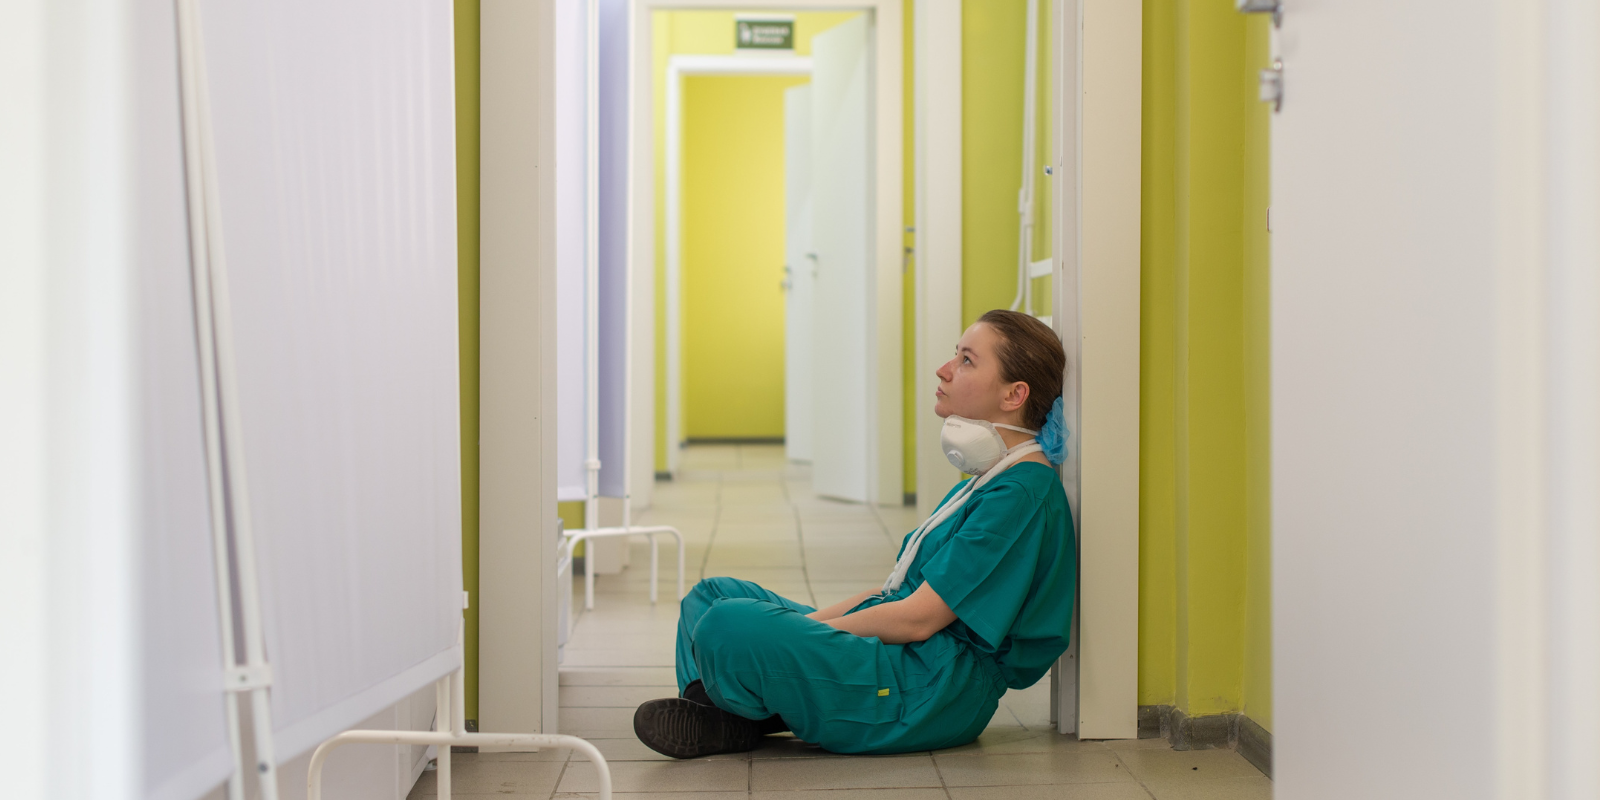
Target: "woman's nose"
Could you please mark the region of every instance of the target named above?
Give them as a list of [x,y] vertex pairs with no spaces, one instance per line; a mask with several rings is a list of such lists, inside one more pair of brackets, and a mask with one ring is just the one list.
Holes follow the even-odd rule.
[[936,370],[936,375],[941,381],[948,382],[953,378],[953,372],[951,368],[952,361],[948,361]]

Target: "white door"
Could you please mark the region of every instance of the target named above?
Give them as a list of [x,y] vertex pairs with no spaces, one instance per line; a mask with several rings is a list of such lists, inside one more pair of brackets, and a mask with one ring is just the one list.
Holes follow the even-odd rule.
[[812,225],[813,219],[811,160],[812,137],[811,88],[805,84],[785,91],[785,238],[785,437],[786,455],[791,460],[808,461],[812,460],[813,386],[812,366],[815,263],[813,259]]
[[[1282,105],[1271,121],[1271,303],[1274,763],[1279,796],[1301,798],[1546,796],[1496,792],[1496,745],[1506,733],[1505,702],[1496,695],[1496,593],[1504,564],[1497,563],[1495,479],[1505,453],[1496,438],[1496,352],[1497,140],[1517,122],[1496,103],[1500,6],[1344,1],[1288,3],[1275,42],[1282,65]],[[1415,725],[1425,718],[1432,731],[1483,731],[1481,736],[1418,736]],[[1404,760],[1373,756],[1402,751]]]
[[872,275],[873,213],[870,60],[871,28],[866,14],[819,34],[813,40],[812,124],[813,236],[816,268],[813,327],[812,395],[814,419],[828,423],[815,426],[812,439],[813,483],[817,494],[866,503],[873,496],[870,481],[875,404],[869,394],[869,353],[876,340],[875,328],[868,324],[874,296]]

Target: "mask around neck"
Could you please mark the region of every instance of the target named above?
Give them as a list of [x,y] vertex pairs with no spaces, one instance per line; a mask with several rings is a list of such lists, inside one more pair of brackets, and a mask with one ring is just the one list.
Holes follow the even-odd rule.
[[[1002,459],[1012,448],[1008,448],[996,428],[1002,427],[1036,436],[1037,431],[985,420],[975,420],[953,415],[946,418],[941,433],[941,448],[954,467],[967,474],[982,475]],[[1016,447],[1026,446],[1026,441]]]

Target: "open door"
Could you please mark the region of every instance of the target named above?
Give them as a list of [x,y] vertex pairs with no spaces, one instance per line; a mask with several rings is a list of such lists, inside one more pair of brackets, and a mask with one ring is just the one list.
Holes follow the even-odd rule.
[[812,458],[813,404],[814,285],[816,270],[813,248],[811,86],[796,86],[785,91],[785,276],[785,442],[787,459],[809,462]]
[[874,303],[873,240],[874,212],[870,69],[871,26],[866,14],[819,34],[813,40],[813,82],[811,88],[813,233],[815,274],[811,380],[796,389],[812,392],[814,419],[828,422],[814,427],[812,439],[813,483],[817,494],[867,503],[873,498],[871,447],[877,438],[868,421],[876,417],[876,406],[870,391],[871,352],[876,343],[876,328],[868,323]]

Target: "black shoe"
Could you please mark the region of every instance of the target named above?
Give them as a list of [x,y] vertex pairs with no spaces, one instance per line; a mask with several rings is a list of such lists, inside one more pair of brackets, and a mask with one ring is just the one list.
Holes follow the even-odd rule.
[[[758,733],[763,736],[787,732],[791,730],[790,726],[777,714],[770,717],[756,722]],[[686,687],[681,696],[685,699],[704,705],[713,706],[715,705],[704,688],[702,680],[694,680]]]
[[639,707],[634,716],[634,729],[639,740],[655,751],[674,758],[685,759],[725,753],[746,752],[756,749],[761,739],[758,723],[724,711],[712,705],[705,705],[681,698],[665,698],[646,702]]

